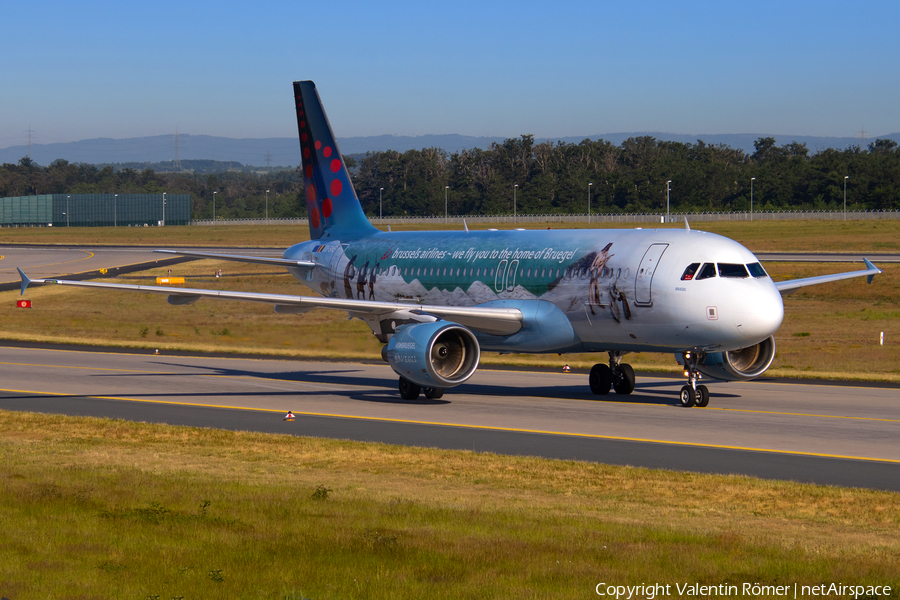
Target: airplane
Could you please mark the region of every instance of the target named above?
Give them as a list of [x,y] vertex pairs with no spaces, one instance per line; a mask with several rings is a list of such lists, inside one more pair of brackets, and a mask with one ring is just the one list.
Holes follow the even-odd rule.
[[279,313],[302,313],[317,308],[340,310],[364,321],[384,346],[381,355],[399,377],[399,394],[406,400],[441,397],[446,389],[465,383],[478,369],[481,351],[504,353],[607,353],[608,361],[593,365],[588,380],[593,394],[631,394],[635,388],[635,372],[622,358],[632,352],[673,353],[688,379],[678,396],[682,407],[708,406],[710,390],[700,382],[705,377],[728,381],[753,379],[763,374],[775,358],[775,335],[784,317],[782,296],[805,286],[865,276],[869,283],[880,270],[865,258],[866,269],[774,283],[752,252],[730,238],[691,229],[685,219],[685,229],[480,230],[397,232],[377,230],[364,214],[313,81],[297,81],[293,85],[311,240],[286,248],[281,259],[179,250],[156,250],[168,254],[282,266],[319,296],[286,295],[49,279],[30,279],[20,270],[22,295],[29,284],[54,284],[166,294],[171,305],[189,305],[204,297],[268,303]]

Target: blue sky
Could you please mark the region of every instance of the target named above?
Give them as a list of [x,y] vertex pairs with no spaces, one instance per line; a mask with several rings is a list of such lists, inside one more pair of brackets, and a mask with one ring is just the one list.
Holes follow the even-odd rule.
[[689,134],[736,133],[854,136],[864,128],[871,137],[900,131],[900,1],[605,1],[353,2],[332,1],[210,2],[158,0],[152,3],[90,0],[81,3],[34,0],[5,3],[2,13],[3,66],[0,70],[0,147],[26,143],[29,126],[35,143],[182,133],[256,138],[294,136],[296,125],[291,100],[292,80],[314,79],[337,136],[452,134],[479,136],[574,136],[627,131],[658,131]]

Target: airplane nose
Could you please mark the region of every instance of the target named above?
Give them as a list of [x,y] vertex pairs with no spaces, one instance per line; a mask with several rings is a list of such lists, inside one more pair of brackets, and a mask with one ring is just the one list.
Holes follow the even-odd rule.
[[733,314],[738,331],[747,339],[762,340],[774,334],[781,325],[784,315],[784,309],[781,294],[771,285],[757,289],[756,293],[749,293],[739,299],[735,304]]

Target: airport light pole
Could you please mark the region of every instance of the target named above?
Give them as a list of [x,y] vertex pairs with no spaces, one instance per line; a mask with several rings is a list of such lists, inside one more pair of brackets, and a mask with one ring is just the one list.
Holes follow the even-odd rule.
[[67,227],[69,227],[69,203],[70,195],[67,195],[67,209],[66,213],[67,221]]
[[670,220],[670,186],[671,180],[667,180],[666,184],[667,186],[667,205],[666,222],[668,223]]
[[518,184],[514,184],[514,223],[518,222],[517,221],[517,192]]
[[165,226],[166,221],[165,216],[165,211],[166,201],[165,197],[167,193],[163,192],[162,197],[162,225]]
[[217,192],[215,190],[213,193],[213,207],[212,205],[213,211],[213,226],[215,223],[215,206],[216,196]]
[[754,182],[756,178],[755,177],[751,177],[751,197],[750,218],[751,222],[753,219],[753,182]]
[[269,224],[268,215],[268,195],[270,190],[268,188],[266,191],[266,222],[267,226]]
[[588,222],[590,225],[591,219],[591,195],[593,182],[589,182],[588,206]]
[[117,200],[118,194],[114,194],[114,227],[117,227]]
[[846,212],[847,182],[849,176],[845,176],[844,179],[844,209],[843,220],[846,220]]
[[382,207],[382,197],[384,188],[382,186],[379,191],[379,218],[380,222],[383,218]]
[[449,222],[448,221],[448,194],[449,186],[445,186],[445,223]]

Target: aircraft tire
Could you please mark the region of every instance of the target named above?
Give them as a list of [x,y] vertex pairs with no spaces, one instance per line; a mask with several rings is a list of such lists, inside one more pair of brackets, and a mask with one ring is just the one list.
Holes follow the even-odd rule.
[[710,398],[710,394],[708,388],[704,385],[697,386],[697,391],[696,406],[701,407],[705,407],[709,404]]
[[444,388],[436,388],[426,387],[422,389],[424,394],[426,398],[431,399],[438,399],[442,397],[444,393]]
[[399,388],[401,396],[404,400],[413,400],[417,399],[421,391],[421,386],[417,385],[401,376],[399,379]]
[[612,387],[613,379],[613,373],[609,366],[605,364],[595,364],[592,368],[589,375],[589,383],[591,391],[597,395],[607,395]]
[[629,395],[635,390],[635,374],[633,368],[627,364],[620,364],[618,370],[618,377],[614,377],[613,387],[618,395]]
[[680,397],[680,401],[682,406],[686,408],[690,408],[696,405],[696,394],[693,388],[689,385],[685,385],[681,388]]

